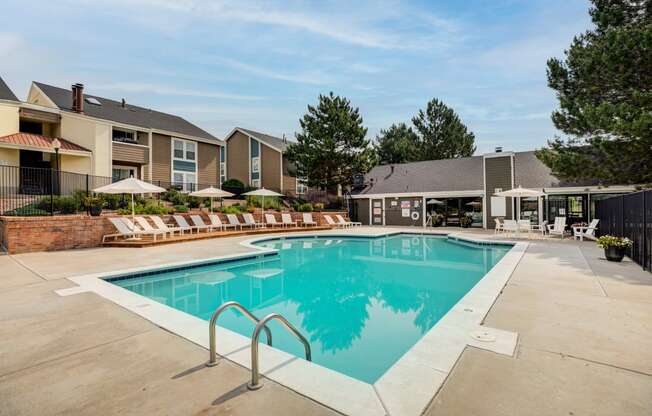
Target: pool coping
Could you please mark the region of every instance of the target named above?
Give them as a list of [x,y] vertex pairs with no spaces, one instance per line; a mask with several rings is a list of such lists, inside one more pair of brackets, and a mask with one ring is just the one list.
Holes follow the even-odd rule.
[[[261,258],[277,253],[278,251],[253,244],[266,241],[282,239],[330,238],[380,238],[400,234],[435,235],[481,245],[509,244],[513,246],[441,319],[372,385],[335,371],[307,361],[263,344],[259,346],[261,374],[270,379],[339,412],[350,415],[387,415],[416,416],[423,412],[442,385],[467,345],[513,356],[517,340],[517,333],[485,327],[481,324],[527,249],[528,243],[508,240],[490,240],[452,233],[398,230],[349,234],[340,230],[316,234],[261,236],[239,242],[253,252],[218,256],[199,260],[167,263],[152,267],[143,267],[68,277],[79,286],[55,291],[62,296],[91,291],[186,339],[208,349],[208,330],[206,321],[115,285],[104,279],[142,273],[149,273],[176,267],[193,267],[217,262]],[[250,339],[217,325],[217,348],[218,354],[250,370]]]

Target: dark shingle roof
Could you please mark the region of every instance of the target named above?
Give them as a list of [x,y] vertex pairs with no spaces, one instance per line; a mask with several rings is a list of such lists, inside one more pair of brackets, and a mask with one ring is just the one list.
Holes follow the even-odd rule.
[[566,187],[587,186],[598,185],[597,181],[572,182],[561,180],[553,175],[548,167],[536,157],[534,151],[527,151],[523,152],[516,152],[514,158],[515,171],[514,176],[515,185],[533,189],[542,188]]
[[[84,114],[101,119],[147,128],[167,131],[204,139],[219,141],[216,137],[178,116],[128,104],[123,108],[121,102],[116,101],[92,95],[84,94]],[[72,91],[37,82],[33,82],[61,109],[67,111],[72,111]],[[95,105],[88,102],[85,98],[95,98],[103,105]]]
[[287,140],[248,129],[240,128],[238,127],[237,129],[242,131],[251,136],[261,141],[262,142],[267,144],[284,152],[289,144]]
[[477,190],[483,189],[482,155],[470,157],[416,162],[401,164],[376,166],[364,177],[367,187],[360,191],[353,193],[364,194],[404,193],[412,192],[462,191]]
[[4,81],[0,76],[0,99],[5,100],[20,101]]

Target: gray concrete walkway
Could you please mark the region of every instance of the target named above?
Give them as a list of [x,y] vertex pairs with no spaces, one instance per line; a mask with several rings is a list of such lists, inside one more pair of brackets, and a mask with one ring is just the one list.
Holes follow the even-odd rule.
[[[62,277],[161,263],[204,258],[248,250],[236,244],[245,238],[208,240],[142,249],[107,248],[0,257],[0,415],[100,414],[215,415],[331,415],[335,412],[270,381],[261,391],[249,392],[244,386],[249,374],[245,369],[225,360],[215,368],[203,367],[208,352],[90,292],[61,298],[53,290],[74,286]],[[594,243],[565,241],[534,241],[486,319],[488,326],[519,332],[517,355],[512,358],[468,347],[426,413],[436,415],[652,415],[652,276],[630,262],[615,264],[604,261]]]

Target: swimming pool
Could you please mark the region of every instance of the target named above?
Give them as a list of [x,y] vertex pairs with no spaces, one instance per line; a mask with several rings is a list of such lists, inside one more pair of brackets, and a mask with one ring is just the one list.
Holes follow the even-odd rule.
[[[278,250],[277,255],[150,273],[112,280],[114,284],[207,321],[218,306],[227,301],[238,301],[260,318],[272,312],[281,313],[307,337],[311,345],[313,362],[370,384],[377,380],[457,303],[510,249],[511,245],[465,243],[439,236],[400,234],[376,238],[321,237],[273,239],[259,242],[255,245]],[[270,326],[274,336],[274,347],[303,358],[303,346],[273,321]],[[218,325],[249,337],[254,325],[235,311],[230,310],[221,315]]]

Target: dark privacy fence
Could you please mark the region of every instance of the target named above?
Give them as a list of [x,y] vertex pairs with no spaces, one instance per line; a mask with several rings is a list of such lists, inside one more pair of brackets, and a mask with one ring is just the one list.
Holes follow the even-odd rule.
[[598,202],[596,206],[596,218],[600,219],[599,234],[626,237],[633,241],[630,258],[647,270],[652,272],[652,190],[638,192],[614,197]]
[[[0,215],[30,216],[64,214],[71,214],[80,210],[83,198],[90,195],[93,189],[112,183],[112,177],[96,176],[62,171],[46,168],[34,168],[10,166],[0,166]],[[180,183],[157,181],[153,181],[152,183],[168,190],[175,189],[190,192],[217,184]]]

